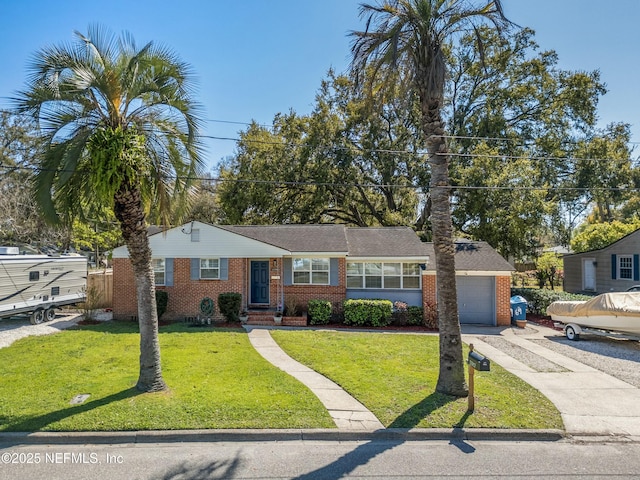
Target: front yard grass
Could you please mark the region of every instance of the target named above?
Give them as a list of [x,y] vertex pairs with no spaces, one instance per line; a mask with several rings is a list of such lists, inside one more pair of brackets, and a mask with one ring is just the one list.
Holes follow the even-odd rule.
[[[28,337],[0,350],[0,431],[100,431],[123,430],[244,428],[331,428],[335,426],[322,404],[307,388],[263,359],[253,348],[243,330],[209,330],[193,328],[179,324],[161,328],[160,337],[163,373],[170,390],[162,393],[141,394],[134,389],[138,374],[139,340],[137,325],[131,323],[110,322],[100,325],[83,327],[44,337]],[[78,394],[91,394],[83,404],[71,405],[70,401]]]
[[[386,427],[405,428],[436,428],[469,427],[534,429],[563,428],[561,417],[554,405],[538,391],[493,362],[490,372],[475,372],[475,412],[467,414],[468,399],[445,396],[435,392],[438,373],[438,337],[433,335],[382,334],[315,331],[273,331],[272,336],[289,355],[337,383],[371,410]],[[465,360],[469,350],[465,344],[464,355]]]

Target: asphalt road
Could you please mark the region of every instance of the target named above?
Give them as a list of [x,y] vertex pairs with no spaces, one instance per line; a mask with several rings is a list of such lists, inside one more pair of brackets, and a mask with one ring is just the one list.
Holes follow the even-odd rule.
[[186,443],[100,445],[50,445],[4,446],[0,449],[0,478],[16,480],[152,479],[156,480],[245,479],[417,479],[434,478],[483,480],[488,479],[539,479],[543,478],[582,479],[624,479],[637,478],[640,471],[640,443],[577,443],[564,440],[554,442],[476,441],[380,441],[342,442],[314,441]]

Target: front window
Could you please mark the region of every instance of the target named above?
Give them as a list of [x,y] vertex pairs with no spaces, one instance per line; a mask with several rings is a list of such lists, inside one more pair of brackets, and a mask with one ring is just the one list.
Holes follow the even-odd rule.
[[293,258],[293,284],[302,284],[329,285],[329,258]]
[[165,259],[153,259],[152,262],[154,274],[155,281],[155,285],[161,285],[159,286],[165,285]]
[[210,258],[208,259],[200,259],[200,279],[220,279],[219,259],[215,258]]
[[633,258],[631,255],[627,256],[622,256],[622,255],[618,257],[618,262],[619,278],[625,280],[633,280]]
[[420,289],[420,268],[418,263],[384,262],[347,262],[347,288],[384,289]]

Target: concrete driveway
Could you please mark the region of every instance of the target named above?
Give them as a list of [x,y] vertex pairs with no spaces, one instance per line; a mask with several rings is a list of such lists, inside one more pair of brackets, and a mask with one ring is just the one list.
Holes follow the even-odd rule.
[[35,325],[31,324],[28,316],[19,316],[8,318],[0,319],[0,348],[7,347],[17,340],[28,336],[52,334],[71,327],[77,324],[82,318],[82,314],[66,312],[58,312],[55,319],[52,321]]
[[[640,389],[632,373],[640,371],[640,355],[634,355],[633,351],[640,351],[637,341],[629,344],[631,355],[627,361],[624,355],[609,354],[602,355],[592,352],[593,359],[587,359],[583,342],[595,342],[599,340],[585,338],[577,342],[568,342],[561,348],[555,348],[549,341],[557,343],[562,339],[562,332],[536,325],[529,325],[524,329],[513,327],[479,327],[467,325],[463,326],[463,338],[466,343],[472,343],[476,350],[543,393],[560,411],[567,433],[573,436],[617,436],[640,440]],[[626,365],[622,361],[627,363],[628,376],[624,377],[618,367]],[[604,372],[615,372],[615,376]]]

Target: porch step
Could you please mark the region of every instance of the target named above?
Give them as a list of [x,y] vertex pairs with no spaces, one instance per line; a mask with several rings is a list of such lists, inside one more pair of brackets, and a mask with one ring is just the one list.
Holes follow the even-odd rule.
[[[273,319],[276,310],[248,310],[248,318],[247,325],[266,326],[274,326],[276,325]],[[281,325],[288,326],[307,326],[307,321],[306,317],[283,317]]]

